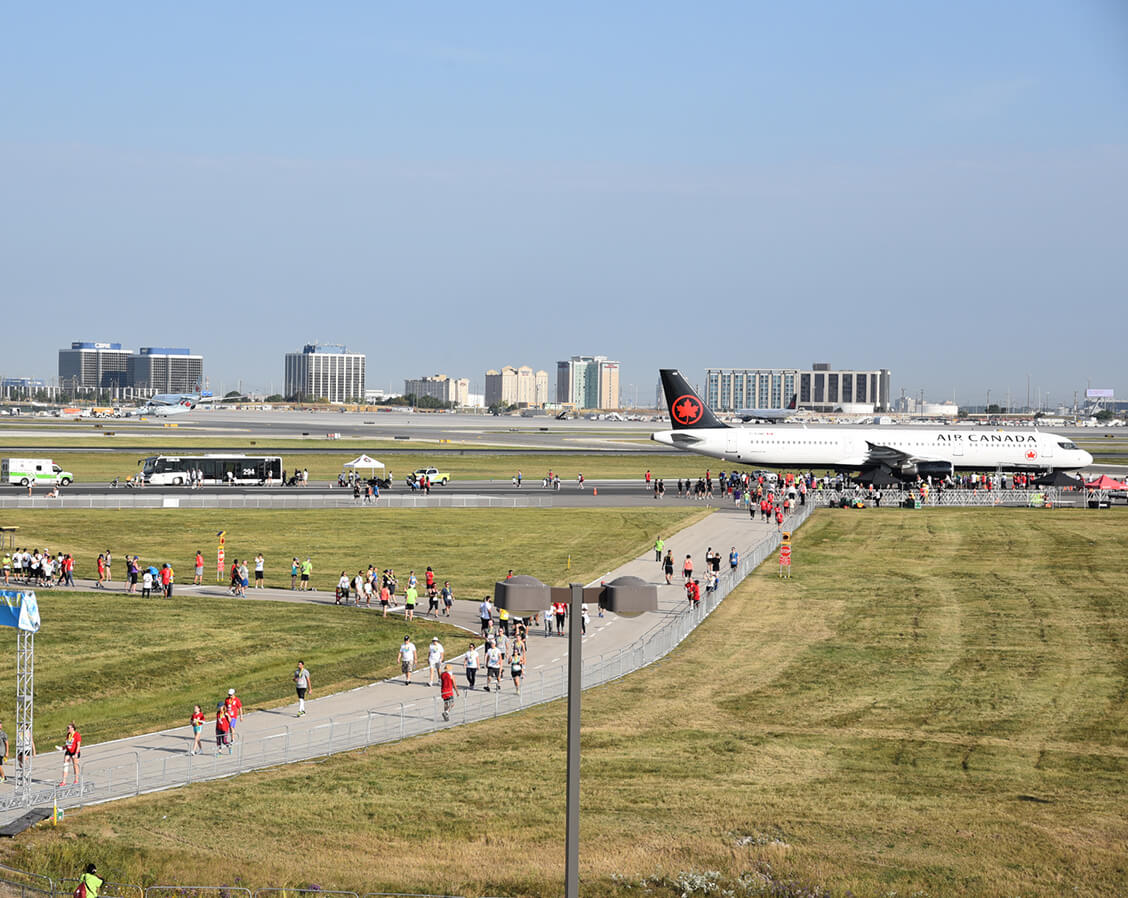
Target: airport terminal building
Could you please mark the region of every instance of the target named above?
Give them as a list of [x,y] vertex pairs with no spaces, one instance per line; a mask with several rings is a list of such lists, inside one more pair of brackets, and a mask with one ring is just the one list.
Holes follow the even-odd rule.
[[716,411],[730,412],[742,409],[786,409],[794,395],[797,399],[797,408],[815,411],[832,412],[844,406],[870,404],[878,411],[888,410],[890,405],[890,373],[888,369],[868,370],[832,369],[828,363],[814,363],[810,370],[796,369],[706,369],[705,401]]
[[364,397],[366,355],[358,353],[350,353],[343,344],[305,344],[302,351],[285,354],[284,374],[285,396],[300,401],[313,401],[325,399],[331,402],[346,402]]

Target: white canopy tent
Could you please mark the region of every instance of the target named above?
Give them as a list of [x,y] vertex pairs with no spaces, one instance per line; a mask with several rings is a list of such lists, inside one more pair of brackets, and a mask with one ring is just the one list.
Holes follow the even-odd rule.
[[344,464],[342,468],[349,469],[369,469],[375,471],[377,468],[382,469],[386,466],[381,462],[372,458],[366,454],[362,454],[357,458]]

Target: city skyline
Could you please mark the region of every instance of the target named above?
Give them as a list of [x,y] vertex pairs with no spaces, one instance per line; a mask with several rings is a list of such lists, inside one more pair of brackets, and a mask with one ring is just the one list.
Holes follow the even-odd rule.
[[[1092,378],[1060,392],[1045,389],[1034,376],[1023,373],[1011,378],[1009,386],[982,385],[962,396],[954,389],[948,393],[933,393],[922,387],[913,388],[901,382],[896,371],[891,371],[890,402],[903,396],[910,402],[920,401],[921,397],[930,402],[950,402],[971,407],[992,404],[1010,408],[1045,408],[1085,404],[1085,395],[1088,388],[1109,388],[1120,399],[1128,394]],[[229,381],[212,375],[212,361],[207,350],[196,350],[192,357],[204,357],[203,388],[219,395],[234,390],[249,394],[268,395],[285,393],[285,355],[293,353],[292,349],[281,350],[282,362],[275,377],[260,381],[237,372]],[[646,400],[653,392],[658,377],[656,368],[650,381],[642,371],[642,377],[618,378],[618,393],[626,407],[654,407]],[[66,351],[66,347],[55,347],[51,374],[0,369],[0,378],[37,380],[49,385],[59,385],[58,353]],[[368,389],[385,390],[390,396],[404,393],[401,385],[407,381],[429,376],[425,374],[395,374],[378,381],[369,373],[364,376]],[[737,370],[772,366],[744,364],[726,366],[710,363],[699,372],[690,369],[683,372],[702,393],[706,392],[709,371],[717,369]],[[72,345],[113,347],[123,353],[160,352],[157,348],[141,345],[133,349],[129,340],[99,338],[95,341],[71,341]],[[488,368],[468,376],[467,372],[449,373],[449,377],[468,381],[468,392],[475,394],[486,394],[486,378],[492,369]],[[793,359],[775,368],[782,369],[808,369],[811,363]],[[513,367],[549,371],[551,380],[558,361],[542,367],[525,365]],[[368,357],[369,371],[372,355],[362,348],[349,348],[350,352]],[[555,381],[549,386],[550,402],[557,402]],[[858,370],[866,366],[857,364],[834,367]],[[881,360],[865,358],[864,362],[871,366],[878,365]],[[310,345],[330,347],[335,344],[305,341]],[[607,358],[602,355],[584,358]]]
[[1121,3],[1032,1],[1022,12],[963,1],[901,7],[865,0],[858,4],[718,4],[708,13],[672,5],[535,9],[504,17],[450,5],[441,12],[343,2],[328,11],[252,4],[225,12],[226,29],[200,10],[18,7],[5,16],[9,45],[0,66],[8,90],[0,139],[0,293],[7,306],[46,319],[7,342],[2,376],[50,378],[59,333],[193,348],[204,355],[213,387],[280,391],[279,354],[317,334],[343,332],[370,361],[367,383],[389,387],[436,366],[474,379],[502,358],[522,358],[545,370],[578,349],[620,360],[624,395],[650,395],[660,367],[675,367],[698,379],[710,367],[798,368],[820,358],[851,368],[892,370],[895,392],[979,405],[986,396],[1041,394],[1066,402],[1089,385],[1128,392],[1128,366],[1098,336],[1119,323],[1128,284],[1122,244],[1128,225],[1128,85],[1123,66],[1128,17]]

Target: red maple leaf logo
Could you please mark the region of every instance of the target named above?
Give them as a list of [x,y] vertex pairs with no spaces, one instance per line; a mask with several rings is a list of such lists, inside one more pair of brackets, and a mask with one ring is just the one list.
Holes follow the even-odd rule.
[[672,407],[672,412],[674,420],[679,423],[685,425],[691,425],[697,422],[702,417],[703,411],[701,404],[692,397],[688,396],[683,396],[676,400]]
[[1037,454],[1035,450],[1031,449],[1026,452],[1026,458],[1032,460],[1036,458]]

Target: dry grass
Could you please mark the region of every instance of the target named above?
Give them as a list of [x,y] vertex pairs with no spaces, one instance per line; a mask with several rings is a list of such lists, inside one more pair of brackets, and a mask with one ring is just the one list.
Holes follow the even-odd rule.
[[[623,681],[585,694],[582,877],[589,895],[694,893],[685,872],[714,870],[734,894],[799,895],[816,886],[836,895],[1114,896],[1128,891],[1128,625],[1123,567],[1124,515],[1059,512],[954,510],[930,512],[821,512],[799,533],[793,582],[762,569],[668,659]],[[324,761],[75,813],[60,831],[26,835],[10,854],[17,864],[68,870],[91,855],[116,878],[198,882],[226,873],[252,883],[479,894],[559,894],[562,872],[564,708],[558,703],[516,716]]]

